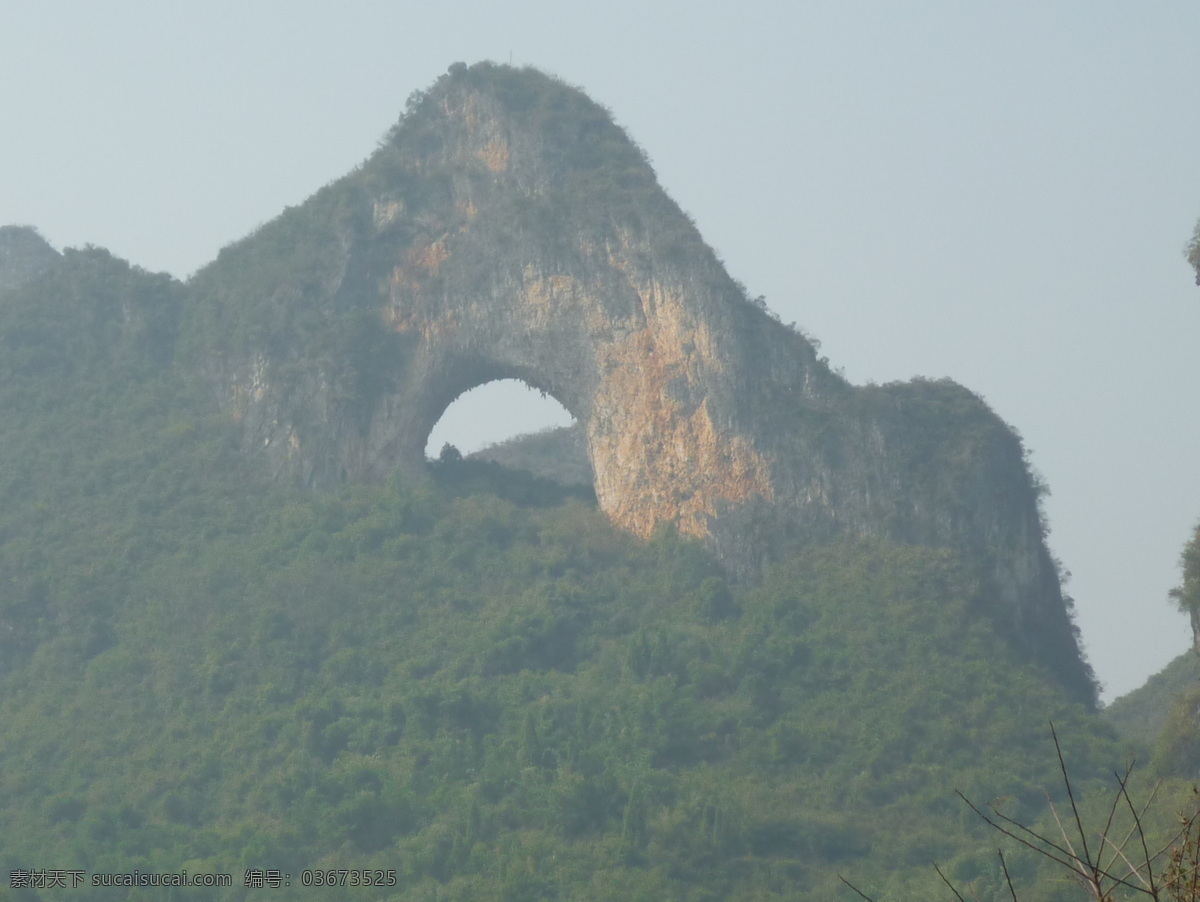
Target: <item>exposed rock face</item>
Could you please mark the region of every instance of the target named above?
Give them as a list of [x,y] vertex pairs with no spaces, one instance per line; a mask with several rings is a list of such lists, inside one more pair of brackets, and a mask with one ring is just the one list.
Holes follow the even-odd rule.
[[444,411],[460,394],[487,381],[515,377],[555,397],[582,424],[599,504],[617,524],[644,537],[666,522],[705,541],[735,573],[754,573],[786,542],[843,531],[970,551],[991,562],[987,577],[1005,619],[1028,646],[1085,696],[1091,691],[1039,521],[1036,496],[1017,437],[973,394],[949,382],[854,388],[830,371],[808,340],[749,301],[677,206],[664,195],[644,157],[603,110],[579,93],[530,70],[457,66],[415,102],[385,144],[362,168],[225,252],[191,282],[193,333],[211,336],[198,358],[253,447],[265,449],[278,475],[316,486],[401,473],[422,479],[426,438]]

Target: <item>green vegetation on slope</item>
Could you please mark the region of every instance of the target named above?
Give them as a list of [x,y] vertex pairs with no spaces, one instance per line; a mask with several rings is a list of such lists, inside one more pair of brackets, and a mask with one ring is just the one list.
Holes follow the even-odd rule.
[[85,660],[68,630],[46,641],[4,682],[1,793],[8,868],[51,860],[96,871],[340,867],[398,868],[409,896],[449,898],[632,898],[727,898],[753,889],[767,898],[828,898],[834,867],[881,875],[971,850],[959,831],[970,822],[950,792],[954,786],[983,797],[1014,792],[1031,811],[1054,778],[1043,721],[1050,715],[1071,730],[1071,752],[1091,774],[1115,757],[1103,731],[1027,669],[969,612],[972,581],[965,569],[941,553],[876,545],[834,545],[801,555],[759,589],[733,594],[697,548],[666,535],[643,547],[611,531],[598,513],[578,505],[526,509],[489,495],[448,500],[388,490],[281,504],[252,535],[240,531],[146,562],[110,622],[111,645]]
[[1190,688],[1200,684],[1200,657],[1190,650],[1172,661],[1160,672],[1150,677],[1144,685],[1121,697],[1104,709],[1104,717],[1129,741],[1146,750],[1153,749],[1165,723],[1173,700]]
[[[839,869],[892,898],[930,898],[929,859],[944,862],[956,879],[989,885],[994,870],[979,827],[952,795],[956,787],[979,799],[1011,794],[1016,811],[1033,817],[1057,774],[1044,723],[1054,718],[1081,781],[1105,771],[1121,758],[1108,730],[996,635],[982,611],[987,590],[973,563],[933,549],[841,540],[799,550],[756,587],[729,586],[701,548],[666,531],[647,544],[615,531],[594,508],[558,487],[474,461],[439,461],[425,490],[364,486],[333,495],[301,495],[267,484],[200,391],[172,366],[180,286],[93,250],[71,253],[40,281],[0,295],[0,645],[0,870],[77,867],[90,872],[231,872],[234,888],[181,890],[177,898],[245,899],[245,868],[279,868],[293,879],[275,898],[380,898],[380,891],[299,887],[302,868],[395,868],[393,898],[454,900],[837,899]],[[78,899],[171,898],[163,890],[72,890]]]
[[[1105,717],[1127,740],[1143,750],[1159,774],[1194,779],[1200,777],[1200,657],[1193,648],[1176,658],[1139,688],[1114,702],[1104,712]],[[1169,594],[1181,611],[1190,615],[1194,639],[1200,619],[1200,526],[1184,546],[1180,556],[1181,584]]]

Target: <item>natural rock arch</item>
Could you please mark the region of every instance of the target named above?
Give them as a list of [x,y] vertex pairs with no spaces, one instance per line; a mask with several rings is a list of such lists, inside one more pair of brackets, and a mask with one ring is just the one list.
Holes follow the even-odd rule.
[[[557,399],[584,428],[599,504],[619,525],[646,536],[661,522],[674,522],[686,535],[707,536],[712,522],[727,507],[755,497],[769,500],[773,494],[769,461],[737,427],[735,374],[744,373],[744,328],[716,330],[696,301],[724,302],[747,319],[761,318],[726,284],[727,298],[704,288],[686,297],[684,286],[647,276],[642,282],[620,246],[579,252],[572,274],[527,262],[516,272],[499,272],[490,285],[426,296],[422,291],[424,271],[401,265],[394,270],[384,319],[399,335],[414,339],[387,412],[376,420],[359,469],[377,476],[399,464],[415,475],[423,464],[424,443],[442,413],[462,392],[496,379],[515,378]],[[468,241],[464,240],[436,264],[446,285],[458,281],[453,258],[464,256],[463,269],[478,272]]]
[[[251,445],[266,448],[278,471],[315,487],[346,479],[383,477],[397,469],[418,480],[423,470],[425,440],[445,409],[463,392],[496,379],[515,378],[556,398],[584,427],[599,505],[620,525],[644,537],[666,521],[690,536],[712,537],[714,523],[733,507],[775,498],[772,455],[760,440],[758,424],[781,400],[845,390],[804,339],[749,302],[678,208],[661,190],[643,156],[603,110],[579,93],[536,73],[477,66],[446,77],[421,100],[367,166],[231,249],[194,279],[195,292],[229,320],[261,306],[275,319],[262,326],[265,339],[221,372],[236,416],[245,423]],[[370,394],[338,392],[336,369],[300,340],[285,340],[279,321],[307,305],[332,318],[347,310],[369,311],[389,341],[386,385]],[[274,231],[291,235],[304,230],[317,235],[302,242],[310,253],[295,268],[280,267],[268,304],[248,295],[256,256],[281,252]],[[286,387],[270,371],[297,359]],[[297,369],[311,381],[297,389]]]
[[660,188],[642,153],[594,102],[538,72],[487,65],[456,68],[415,101],[382,148],[361,167],[223,254],[192,281],[192,316],[206,321],[224,352],[200,360],[254,448],[264,449],[278,475],[318,487],[346,479],[423,478],[425,442],[441,414],[463,391],[495,379],[516,378],[555,397],[583,426],[599,505],[617,525],[645,537],[664,522],[704,541],[734,574],[756,573],[784,545],[841,532],[965,550],[988,563],[987,578],[999,612],[1028,646],[1084,695],[1091,692],[1041,527],[1035,491],[1018,438],[977,397],[948,381],[854,388],[831,371],[804,336],[773,318],[730,277],[689,220]]

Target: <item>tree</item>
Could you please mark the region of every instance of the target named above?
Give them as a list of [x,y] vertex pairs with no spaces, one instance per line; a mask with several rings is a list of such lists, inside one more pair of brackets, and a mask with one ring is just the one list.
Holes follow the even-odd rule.
[[[1170,591],[1170,596],[1184,613],[1189,614],[1192,628],[1194,649],[1200,654],[1200,526],[1197,526],[1192,538],[1184,547],[1180,557],[1180,564],[1183,576],[1181,585]],[[1195,243],[1200,240],[1200,232],[1192,244],[1200,260],[1200,246]]]

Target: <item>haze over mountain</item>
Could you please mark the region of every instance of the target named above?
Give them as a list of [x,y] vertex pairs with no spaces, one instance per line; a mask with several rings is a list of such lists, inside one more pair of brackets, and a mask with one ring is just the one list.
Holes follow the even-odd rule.
[[[1147,8],[1062,4],[1036,9],[931,6],[919,11],[868,4],[756,6],[735,17],[704,4],[551,8],[539,3],[412,9],[365,1],[348,6],[314,3],[285,20],[264,8],[30,7],[0,30],[4,79],[23,88],[1,94],[0,221],[36,223],[56,247],[94,242],[142,265],[186,275],[215,256],[217,249],[358,163],[408,95],[455,59],[515,59],[555,71],[614,108],[650,153],[661,178],[749,291],[823,340],[825,351],[854,383],[949,375],[978,392],[1006,421],[1018,425],[1048,483],[1052,549],[1071,571],[1084,637],[1110,697],[1136,685],[1187,644],[1187,625],[1163,599],[1178,579],[1177,551],[1195,521],[1200,489],[1189,454],[1199,427],[1176,403],[1200,377],[1186,341],[1200,326],[1194,287],[1178,253],[1200,207],[1200,189],[1190,151],[1199,141],[1197,120],[1178,111],[1197,106],[1192,35],[1200,26],[1193,4],[1169,3]],[[470,428],[450,439],[467,448],[483,416],[469,413]]]

